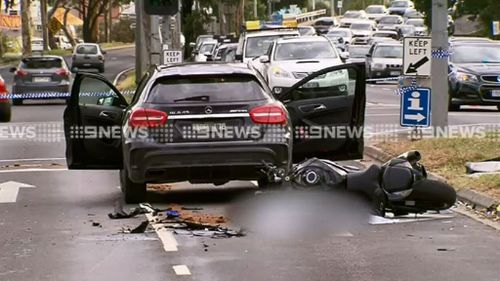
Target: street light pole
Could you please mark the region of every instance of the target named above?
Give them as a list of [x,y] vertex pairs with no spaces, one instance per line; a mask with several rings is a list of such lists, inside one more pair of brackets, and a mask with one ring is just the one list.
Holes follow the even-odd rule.
[[432,0],[432,30],[431,34],[432,38],[432,51],[441,51],[439,56],[434,55],[432,59],[431,70],[431,87],[432,91],[431,98],[431,123],[434,128],[444,128],[448,123],[448,64],[447,53],[449,44],[448,41],[447,18],[447,0]]

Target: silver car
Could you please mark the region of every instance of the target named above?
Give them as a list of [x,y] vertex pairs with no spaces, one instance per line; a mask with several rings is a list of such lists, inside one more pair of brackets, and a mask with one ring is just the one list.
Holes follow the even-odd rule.
[[90,43],[83,43],[75,46],[72,58],[72,68],[85,68],[98,69],[101,74],[105,71],[105,60],[104,56],[106,52],[102,50],[98,44]]
[[33,56],[24,58],[23,58],[17,67],[10,68],[10,71],[14,73],[14,83],[12,87],[12,93],[16,96],[13,100],[14,105],[19,105],[23,103],[23,100],[33,98],[54,98],[53,93],[61,93],[66,94],[69,92],[70,86],[71,74],[65,61],[61,56]]

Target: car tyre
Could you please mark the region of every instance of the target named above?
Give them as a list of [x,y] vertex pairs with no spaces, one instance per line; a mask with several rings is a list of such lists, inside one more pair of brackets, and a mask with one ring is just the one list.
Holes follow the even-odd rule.
[[497,105],[497,110],[500,111],[500,105]]
[[452,102],[452,94],[450,90],[449,94],[448,109],[448,111],[452,112],[453,111],[459,111],[460,109],[460,105],[454,104]]
[[146,198],[147,191],[146,190],[146,183],[135,183],[130,180],[127,169],[125,168],[120,170],[120,183],[121,189],[124,195],[125,202],[129,204],[140,203],[144,202]]
[[23,99],[17,98],[12,100],[13,104],[14,105],[18,106],[23,104]]
[[9,122],[11,119],[11,110],[10,106],[7,106],[5,109],[5,110],[0,111],[0,122]]

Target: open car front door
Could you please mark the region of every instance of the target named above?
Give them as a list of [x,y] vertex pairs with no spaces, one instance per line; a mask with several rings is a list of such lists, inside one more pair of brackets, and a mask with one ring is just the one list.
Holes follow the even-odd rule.
[[365,67],[361,64],[345,64],[326,68],[314,73],[300,81],[278,97],[286,107],[291,117],[294,134],[293,159],[297,161],[312,157],[335,160],[362,159],[364,146],[363,137],[363,132],[365,108]]
[[122,168],[121,131],[122,120],[127,106],[127,102],[116,88],[102,76],[88,73],[78,73],[74,80],[72,88],[70,101],[64,113],[64,125],[66,144],[66,154],[67,164],[69,169],[118,169]]

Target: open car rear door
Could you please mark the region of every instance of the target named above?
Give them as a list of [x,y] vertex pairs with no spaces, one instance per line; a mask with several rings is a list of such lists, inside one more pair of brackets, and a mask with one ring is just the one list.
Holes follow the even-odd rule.
[[295,162],[306,158],[314,157],[335,160],[357,159],[362,158],[364,145],[363,138],[363,132],[365,108],[365,94],[366,88],[364,64],[345,64],[326,68],[316,72],[301,80],[278,97],[285,105],[291,117],[294,134],[293,156]]
[[121,129],[122,121],[127,106],[127,102],[116,88],[102,76],[88,73],[78,73],[74,80],[72,88],[70,101],[64,113],[64,125],[66,144],[66,154],[67,164],[69,169],[120,169],[122,166]]

